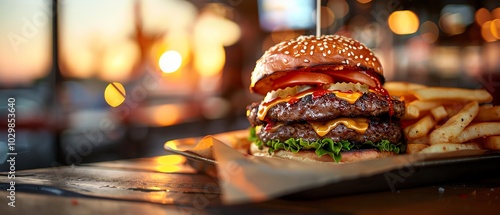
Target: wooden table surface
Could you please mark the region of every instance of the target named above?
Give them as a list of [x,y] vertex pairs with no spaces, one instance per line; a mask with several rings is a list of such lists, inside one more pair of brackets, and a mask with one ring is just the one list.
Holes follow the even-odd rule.
[[220,190],[216,179],[197,172],[187,164],[183,157],[176,155],[166,155],[164,156],[88,164],[17,171],[16,178],[15,208],[9,206],[8,191],[10,180],[5,172],[0,174],[0,214],[149,214],[500,214],[500,177],[477,177],[472,181],[455,181],[395,191],[376,192],[311,200],[297,200],[277,199],[264,202],[239,205],[222,205],[220,198]]

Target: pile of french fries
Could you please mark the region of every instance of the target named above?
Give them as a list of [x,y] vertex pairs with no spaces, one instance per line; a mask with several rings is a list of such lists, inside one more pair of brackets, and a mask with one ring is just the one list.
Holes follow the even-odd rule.
[[431,153],[475,149],[500,150],[500,106],[494,106],[490,104],[493,98],[490,93],[483,89],[470,89],[438,87],[431,87],[414,83],[402,82],[387,82],[384,86],[391,96],[397,96],[404,100],[406,105],[405,114],[401,119],[407,144],[407,153]]

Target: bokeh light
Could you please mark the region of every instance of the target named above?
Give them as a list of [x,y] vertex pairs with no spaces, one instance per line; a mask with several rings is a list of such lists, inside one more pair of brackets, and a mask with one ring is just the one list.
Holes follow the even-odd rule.
[[490,30],[492,34],[496,39],[500,39],[500,19],[494,19],[493,21],[492,19],[490,26]]
[[490,12],[487,9],[483,8],[479,8],[475,13],[475,20],[478,25],[481,26],[487,21],[491,20],[491,16]]
[[442,30],[449,35],[455,35],[463,33],[465,30],[465,24],[463,21],[463,15],[459,13],[445,13],[440,17],[439,21],[439,25]]
[[429,43],[433,43],[436,42],[439,36],[439,29],[437,25],[433,22],[431,21],[427,21],[423,23],[422,23],[420,27],[420,37],[425,41]]
[[176,51],[171,50],[162,54],[159,60],[159,66],[161,70],[165,73],[171,73],[177,71],[180,67],[182,63],[182,56]]
[[365,4],[370,2],[373,0],[358,0],[356,1],[362,4]]
[[327,7],[329,7],[331,9],[334,14],[336,19],[340,19],[344,17],[348,14],[349,10],[349,7],[348,3],[344,0],[330,0],[329,2],[328,0]]
[[333,11],[328,7],[323,6],[322,8],[321,6],[321,27],[324,28],[325,28],[333,24],[335,20],[335,16]]
[[169,165],[175,165],[182,164],[186,162],[186,158],[184,156],[178,155],[163,155],[165,156],[160,156],[155,158],[155,159],[158,164]]
[[151,107],[148,110],[149,118],[156,124],[154,125],[163,126],[167,126],[172,125],[179,122],[181,118],[182,111],[180,107],[174,104],[165,104],[163,105]]
[[400,11],[396,11],[391,14],[388,19],[388,23],[391,30],[396,34],[403,35],[415,33],[418,29],[419,25],[419,20],[416,14],[413,12],[409,10],[402,10]]
[[111,82],[113,83],[108,84],[104,92],[104,98],[107,104],[111,106],[112,107],[117,107],[122,104],[125,100],[126,96],[126,92],[125,89],[121,83],[115,82]]
[[140,52],[139,48],[137,44],[131,41],[126,41],[111,45],[107,48],[104,51],[100,66],[99,76],[102,80],[109,81],[124,81],[128,80],[135,66],[138,64]]
[[483,38],[486,42],[493,42],[497,40],[497,39],[493,34],[491,29],[492,23],[492,21],[486,21],[481,27],[481,34]]

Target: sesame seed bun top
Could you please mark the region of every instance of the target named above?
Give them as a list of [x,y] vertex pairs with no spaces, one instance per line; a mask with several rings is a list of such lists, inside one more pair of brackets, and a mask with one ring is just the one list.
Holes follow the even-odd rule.
[[[341,70],[339,67],[357,68],[366,71],[370,70],[380,75],[381,82],[383,82],[383,69],[378,59],[371,50],[357,40],[338,35],[323,35],[319,37],[311,36],[301,36],[297,38],[279,43],[267,50],[257,62],[251,76],[251,80],[250,91],[264,95],[271,90],[269,86],[271,86],[274,80],[287,74],[288,72],[303,68],[328,65],[338,67],[334,70]],[[317,70],[320,72],[324,70]]]

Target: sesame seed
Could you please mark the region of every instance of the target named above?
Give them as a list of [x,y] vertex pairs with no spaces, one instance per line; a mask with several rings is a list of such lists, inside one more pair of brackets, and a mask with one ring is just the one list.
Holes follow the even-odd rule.
[[304,45],[303,48],[304,50],[307,49],[307,46]]
[[304,45],[308,45],[308,44],[307,40],[305,43],[304,41]]
[[299,54],[295,54],[294,57],[299,57],[301,55]]
[[360,58],[363,58],[363,55],[360,55]]
[[356,59],[358,59],[358,56],[353,57]]
[[373,61],[376,61],[376,58],[372,58]]
[[331,54],[331,50],[329,50],[327,52],[329,56]]
[[310,55],[312,56],[313,55],[313,51],[310,51]]
[[332,45],[333,48],[336,48],[336,45]]
[[326,54],[324,52],[322,53],[325,58],[326,56]]
[[297,45],[296,45],[292,48],[295,49],[299,46]]
[[362,63],[357,63],[358,68],[361,64]]
[[283,59],[283,60],[285,64],[289,62],[288,61],[287,59]]
[[305,64],[306,63],[309,63],[309,60],[308,59],[304,59]]
[[344,64],[347,62],[343,61],[341,62]]
[[373,53],[370,52],[370,56],[373,56]]
[[313,45],[309,48],[312,50],[316,47]]
[[365,61],[369,61],[369,60],[368,56],[366,59],[365,57]]
[[287,51],[283,52],[287,55],[289,54],[289,51]]
[[301,53],[305,53],[305,50],[301,49],[303,50],[300,50]]
[[363,46],[360,46],[359,48],[360,50],[363,49]]
[[322,51],[324,50],[324,47],[321,47],[319,48],[321,52]]
[[356,50],[358,49],[354,46],[353,49]]

